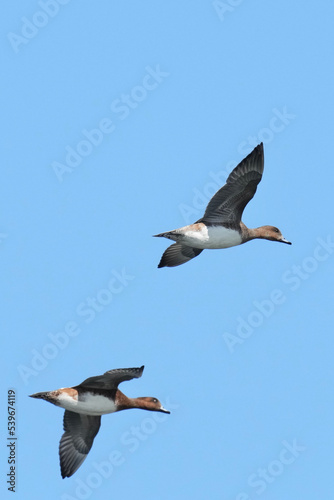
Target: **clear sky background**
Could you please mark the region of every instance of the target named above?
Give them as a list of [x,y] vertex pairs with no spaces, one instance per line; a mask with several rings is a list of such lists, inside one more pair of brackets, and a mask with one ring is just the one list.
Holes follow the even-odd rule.
[[[15,388],[17,416],[17,500],[108,498],[222,500],[333,499],[333,301],[334,231],[330,215],[333,197],[333,2],[279,1],[167,1],[26,1],[8,2],[1,20],[2,86],[2,160],[0,237],[2,322],[1,459],[1,498],[13,498],[7,490],[7,391]],[[292,246],[258,240],[227,250],[207,250],[190,262],[177,268],[156,269],[168,241],[151,236],[198,220],[212,194],[223,184],[230,170],[260,142],[264,141],[265,171],[256,195],[245,211],[243,220],[250,228],[269,223],[279,227]],[[113,368],[142,366],[146,365],[142,378],[119,386],[129,396],[157,396],[172,413],[166,416],[136,410],[103,416],[100,431],[84,464],[71,479],[61,480],[57,446],[62,433],[63,409],[27,397],[32,393],[74,385]]]

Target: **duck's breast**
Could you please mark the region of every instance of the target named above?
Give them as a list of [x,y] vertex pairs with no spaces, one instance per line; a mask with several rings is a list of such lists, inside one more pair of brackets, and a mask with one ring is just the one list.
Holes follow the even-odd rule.
[[239,231],[221,226],[208,226],[208,244],[207,248],[217,248],[215,249],[223,248],[227,248],[238,245],[242,243],[242,239],[241,235]]
[[213,249],[226,248],[238,245],[242,243],[241,234],[236,230],[227,228],[221,225],[211,226],[207,226],[202,223],[191,226],[189,226],[185,232],[182,243],[186,244],[195,248],[206,249]]
[[115,412],[117,408],[114,401],[108,397],[93,393],[94,392],[88,392],[86,393],[81,393],[74,397],[69,395],[65,393],[59,398],[60,406],[70,411],[83,414],[90,415],[101,415]]

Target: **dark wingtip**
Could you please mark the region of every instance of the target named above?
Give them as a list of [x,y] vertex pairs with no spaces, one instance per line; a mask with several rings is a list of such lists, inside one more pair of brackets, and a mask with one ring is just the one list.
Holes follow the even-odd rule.
[[72,472],[67,472],[61,468],[61,475],[62,479],[68,478],[72,476],[73,475],[75,471],[71,473]]
[[161,268],[166,266],[165,262],[164,264],[164,259],[162,255],[162,258],[161,258],[159,263],[157,267],[157,268]]
[[256,152],[262,156],[263,156],[264,153],[263,142],[262,142],[256,146],[253,151],[254,152]]

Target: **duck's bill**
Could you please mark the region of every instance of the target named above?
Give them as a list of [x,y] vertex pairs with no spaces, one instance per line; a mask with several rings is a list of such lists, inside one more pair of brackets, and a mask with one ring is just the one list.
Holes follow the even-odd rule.
[[165,413],[170,414],[171,412],[163,407],[162,405],[159,411]]
[[292,243],[287,240],[284,238],[283,237],[280,241],[287,244],[291,245]]

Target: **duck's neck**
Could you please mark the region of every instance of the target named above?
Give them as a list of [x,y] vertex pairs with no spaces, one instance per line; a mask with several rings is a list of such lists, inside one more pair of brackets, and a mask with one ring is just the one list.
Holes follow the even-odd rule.
[[268,226],[261,226],[257,228],[246,228],[246,236],[248,242],[248,240],[257,239],[265,239],[270,240],[272,239],[268,233]]
[[116,401],[118,409],[118,411],[120,410],[129,409],[133,408],[146,409],[146,401],[142,398],[130,398],[126,396],[120,391],[118,389],[116,396]]
[[265,239],[264,231],[263,231],[262,227],[257,227],[259,228],[247,228],[248,238],[249,240],[256,239]]
[[262,229],[261,227],[257,228],[248,228],[242,221],[240,224],[242,232],[243,242],[245,242],[254,239],[260,238],[264,238],[263,233],[261,230]]

